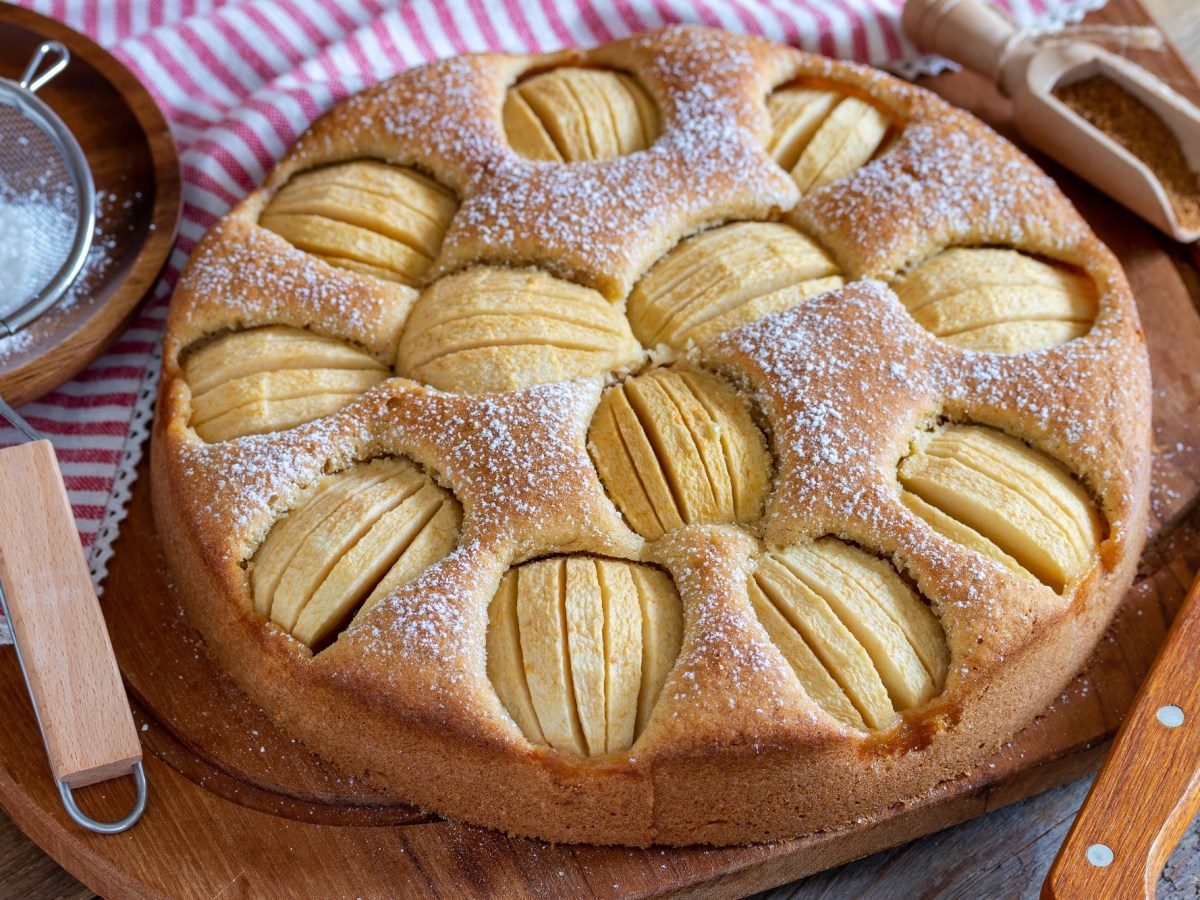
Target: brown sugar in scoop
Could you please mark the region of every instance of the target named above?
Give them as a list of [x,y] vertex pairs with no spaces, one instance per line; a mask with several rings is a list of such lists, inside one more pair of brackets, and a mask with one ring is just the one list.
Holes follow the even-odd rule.
[[1077,82],[1055,88],[1054,95],[1073,111],[1109,136],[1144,162],[1159,179],[1181,225],[1190,230],[1200,230],[1200,179],[1189,167],[1178,138],[1151,109],[1115,82],[1100,74]]

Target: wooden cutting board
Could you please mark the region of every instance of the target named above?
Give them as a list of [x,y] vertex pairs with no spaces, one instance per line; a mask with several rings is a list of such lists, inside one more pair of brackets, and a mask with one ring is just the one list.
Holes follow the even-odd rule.
[[[1124,264],[1137,294],[1152,356],[1157,443],[1153,505],[1153,537],[1138,580],[1089,665],[1054,704],[993,758],[921,801],[869,826],[752,848],[633,850],[545,844],[439,820],[347,777],[294,743],[212,666],[173,598],[153,529],[146,477],[139,478],[110,570],[103,606],[142,733],[152,796],[145,817],[132,831],[111,838],[85,834],[69,823],[54,789],[13,651],[0,649],[0,801],[19,826],[76,876],[102,895],[128,897],[394,897],[432,893],[455,896],[741,896],[943,828],[1076,777],[1096,766],[1159,643],[1200,555],[1200,250],[1175,245],[1058,169],[1048,167]],[[927,85],[1007,131],[1008,106],[982,80],[962,73],[928,80]],[[133,801],[132,783],[112,783],[78,791],[83,807],[97,817],[118,817]],[[1150,59],[1153,68],[1200,100],[1200,90],[1175,56]],[[1136,0],[1114,0],[1098,21],[1146,21]]]

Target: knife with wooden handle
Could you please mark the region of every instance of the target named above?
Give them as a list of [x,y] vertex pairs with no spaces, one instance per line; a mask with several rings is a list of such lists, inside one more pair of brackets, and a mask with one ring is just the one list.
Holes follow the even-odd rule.
[[1042,900],[1094,900],[1098,898],[1153,898],[1161,869],[1200,808],[1200,679],[1196,664],[1200,648],[1200,579],[1198,575],[1167,634],[1166,639],[1138,693],[1042,887]]

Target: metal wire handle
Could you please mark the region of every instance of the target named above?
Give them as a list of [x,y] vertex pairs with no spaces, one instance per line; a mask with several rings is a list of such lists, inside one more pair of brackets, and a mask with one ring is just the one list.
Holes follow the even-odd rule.
[[[131,773],[134,777],[137,791],[134,807],[125,817],[112,822],[101,822],[85,814],[76,803],[71,786],[62,780],[56,780],[60,796],[67,813],[76,823],[92,832],[109,835],[120,833],[130,828],[141,818],[147,804],[148,792],[147,781],[142,760],[138,760],[131,766]],[[24,678],[39,728],[45,743],[45,732],[40,711],[33,693],[27,668],[15,630],[11,634],[21,671]],[[7,622],[12,623],[2,581],[0,580],[0,608]]]
[[[20,87],[34,93],[65,69],[70,60],[70,54],[66,46],[57,41],[46,41],[40,45],[27,67],[19,82]],[[40,75],[36,75],[46,56],[52,53],[57,57],[56,61],[45,71]]]
[[0,397],[0,417],[6,420],[15,428],[23,434],[27,439],[35,441],[44,439],[44,436],[38,432],[22,417]]
[[76,823],[93,832],[108,835],[120,833],[130,828],[140,819],[146,807],[148,794],[147,783],[142,760],[137,760],[132,767],[132,773],[135,779],[137,795],[134,807],[128,815],[114,822],[101,822],[90,817],[80,810],[73,796],[71,787],[64,781],[57,782],[61,799],[68,814]]

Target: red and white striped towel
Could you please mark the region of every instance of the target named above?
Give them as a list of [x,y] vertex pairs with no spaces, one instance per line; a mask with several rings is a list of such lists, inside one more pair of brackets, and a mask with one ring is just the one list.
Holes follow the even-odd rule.
[[[22,0],[22,4],[67,23],[113,51],[152,91],[171,126],[180,151],[184,183],[184,205],[179,239],[163,280],[143,315],[112,349],[78,377],[21,412],[55,443],[94,580],[100,585],[147,433],[158,370],[157,352],[167,299],[187,257],[207,227],[262,180],[265,172],[316,116],[339,100],[401,70],[440,57],[471,51],[541,52],[572,45],[591,45],[669,23],[692,22],[758,34],[815,52],[917,71],[918,57],[897,22],[904,0],[417,0],[390,3],[371,0],[100,0]],[[1052,27],[1076,19],[1105,0],[1004,0],[1018,22]],[[16,432],[0,427],[0,446],[17,441]]]

